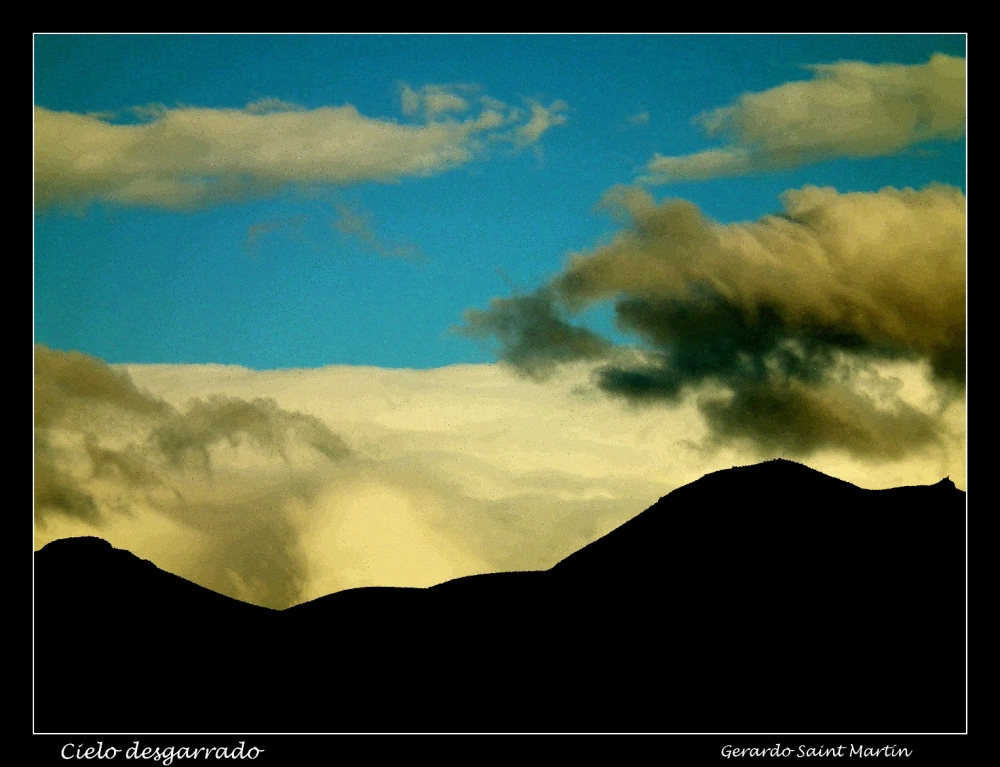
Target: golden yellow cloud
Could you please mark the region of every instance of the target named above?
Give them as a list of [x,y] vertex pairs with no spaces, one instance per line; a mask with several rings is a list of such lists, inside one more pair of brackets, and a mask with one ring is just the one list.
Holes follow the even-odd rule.
[[[694,396],[649,410],[605,396],[590,385],[590,368],[562,367],[544,385],[518,376],[505,365],[461,365],[423,371],[338,366],[318,369],[261,371],[221,365],[146,365],[109,367],[86,355],[69,355],[39,347],[38,390],[50,394],[37,399],[36,482],[57,480],[58,486],[36,494],[36,547],[68,535],[97,535],[209,588],[253,603],[282,607],[350,587],[374,585],[423,586],[478,572],[546,568],[637,514],[671,490],[715,470],[784,454],[714,441]],[[805,459],[811,466],[867,487],[933,483],[947,475],[964,485],[964,402],[956,399],[941,416],[952,437],[889,460],[823,449]],[[866,385],[874,397],[887,379],[900,384],[885,394],[888,408],[898,401],[932,414],[940,405],[924,367],[897,361]]]

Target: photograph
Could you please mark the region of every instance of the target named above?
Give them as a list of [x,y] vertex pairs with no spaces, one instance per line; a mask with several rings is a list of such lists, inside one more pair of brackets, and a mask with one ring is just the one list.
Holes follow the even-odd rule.
[[701,736],[680,741],[710,758],[918,757],[934,736],[968,735],[966,397],[966,33],[33,33],[33,591],[32,730],[53,761],[97,758],[165,765],[221,759],[293,764],[307,734],[652,734]]

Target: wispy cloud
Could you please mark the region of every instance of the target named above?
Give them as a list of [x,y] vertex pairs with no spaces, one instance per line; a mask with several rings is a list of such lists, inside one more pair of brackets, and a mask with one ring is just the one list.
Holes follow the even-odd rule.
[[[413,89],[408,84],[402,84],[400,93],[402,110],[404,114],[409,116],[421,115],[428,119],[432,120],[450,112],[464,112],[469,110],[471,105],[466,96],[476,91],[477,87],[473,85],[426,85],[418,91]],[[501,102],[497,102],[501,108],[493,110],[500,114],[505,110]],[[460,93],[467,94],[461,97]]]
[[265,221],[252,224],[248,227],[243,246],[251,255],[255,256],[259,254],[260,241],[266,236],[277,231],[290,230],[293,236],[301,238],[301,232],[306,219],[304,213],[293,217]]
[[682,156],[655,155],[640,182],[656,184],[730,176],[790,167],[840,157],[865,157],[893,154],[919,142],[960,139],[965,130],[966,59],[935,53],[926,64],[914,66],[852,62],[808,66],[815,76],[813,80],[787,83],[763,92],[743,94],[734,104],[701,114],[696,119],[709,136],[722,136],[730,141],[725,147]]
[[476,114],[460,120],[449,115],[470,109],[458,86],[428,86],[417,92],[405,86],[401,95],[405,114],[421,114],[419,123],[411,124],[365,117],[352,106],[306,109],[268,98],[241,109],[173,108],[158,106],[142,110],[139,124],[119,124],[101,116],[59,112],[35,106],[35,195],[38,205],[83,204],[96,200],[124,205],[185,209],[271,194],[288,185],[349,184],[366,181],[388,181],[440,172],[466,163],[481,155],[489,141],[512,140],[520,145],[535,143],[547,129],[562,122],[560,101],[548,107],[533,103],[529,117],[492,99]]
[[514,132],[518,144],[522,146],[533,144],[547,131],[555,126],[564,124],[567,120],[564,113],[568,106],[564,101],[556,101],[547,107],[536,101],[529,101],[530,117],[527,123],[518,126]]
[[413,261],[427,258],[417,247],[409,243],[400,243],[383,238],[376,233],[374,218],[370,213],[357,205],[338,202],[334,204],[338,217],[330,224],[335,231],[354,241],[365,250],[384,258],[396,258]]

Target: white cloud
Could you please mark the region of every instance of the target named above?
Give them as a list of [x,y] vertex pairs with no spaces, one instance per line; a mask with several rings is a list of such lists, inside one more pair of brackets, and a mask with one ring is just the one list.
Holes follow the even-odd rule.
[[749,150],[742,148],[728,148],[707,150],[689,155],[669,157],[656,153],[647,168],[650,174],[638,180],[647,183],[661,183],[702,180],[719,177],[742,175],[764,169],[763,165]]
[[476,90],[474,86],[454,85],[450,86],[436,85],[428,85],[417,91],[404,84],[401,89],[402,112],[407,115],[423,114],[427,119],[434,119],[449,112],[464,112],[470,108],[469,102],[457,93]]
[[188,208],[270,194],[287,185],[348,184],[366,181],[393,181],[408,176],[432,174],[467,163],[480,155],[489,141],[514,140],[519,144],[535,143],[548,128],[561,123],[561,101],[547,108],[533,104],[531,117],[522,123],[516,110],[485,106],[479,114],[460,120],[445,115],[468,109],[469,104],[454,91],[458,86],[427,86],[419,92],[404,87],[402,97],[404,113],[423,113],[423,121],[414,125],[365,117],[352,106],[301,109],[270,98],[242,109],[172,108],[158,107],[141,111],[146,121],[138,124],[115,124],[104,117],[55,111],[35,106],[35,193],[37,204],[85,204],[92,200],[153,207]]
[[730,145],[720,149],[680,156],[655,155],[642,182],[663,183],[734,175],[800,165],[841,156],[863,157],[893,154],[922,141],[959,139],[965,132],[966,59],[935,53],[925,65],[874,64],[847,62],[809,66],[815,75],[814,80],[787,83],[763,92],[744,94],[732,105],[704,113],[696,119],[710,136],[720,135],[729,139]]
[[567,108],[567,103],[560,101],[553,102],[548,108],[537,102],[529,102],[531,115],[527,123],[516,128],[515,133],[517,142],[521,145],[533,144],[538,141],[542,134],[554,126],[564,124],[567,119],[563,113]]

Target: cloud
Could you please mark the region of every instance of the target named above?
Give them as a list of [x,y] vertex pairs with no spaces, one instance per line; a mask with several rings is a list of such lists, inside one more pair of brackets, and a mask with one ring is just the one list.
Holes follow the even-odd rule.
[[840,383],[806,381],[788,375],[748,384],[735,384],[731,398],[707,398],[701,407],[719,439],[746,438],[760,445],[766,450],[781,450],[793,456],[807,455],[830,445],[857,455],[883,459],[896,459],[942,439],[939,413],[925,411],[904,402],[898,402],[887,408],[876,406],[871,398]]
[[[428,258],[417,246],[405,241],[396,241],[379,235],[373,214],[355,202],[343,202],[331,198],[330,203],[334,217],[325,216],[325,224],[338,233],[345,243],[351,242],[364,251],[381,257],[423,262]],[[261,241],[279,232],[290,239],[306,245],[317,252],[327,252],[329,244],[322,237],[308,236],[306,232],[306,224],[312,218],[304,213],[296,216],[263,221],[252,224],[248,227],[243,246],[252,257],[260,254]]]
[[399,243],[384,239],[376,233],[372,215],[355,204],[335,203],[334,207],[339,217],[330,224],[336,231],[358,243],[362,248],[383,258],[399,258],[407,260],[420,260],[427,257],[417,247],[408,243]]
[[485,105],[480,113],[460,121],[445,115],[468,107],[451,86],[426,86],[420,93],[405,87],[401,98],[406,113],[421,112],[423,122],[408,124],[365,117],[352,106],[306,109],[269,98],[241,109],[179,108],[154,107],[138,111],[141,123],[117,124],[104,117],[55,111],[35,106],[35,200],[42,207],[58,204],[83,205],[93,201],[183,210],[271,194],[288,185],[349,184],[368,181],[395,181],[408,176],[430,175],[465,164],[480,156],[490,141],[511,140],[521,145],[536,142],[546,129],[563,121],[557,112],[564,107],[560,101],[547,108],[534,104],[526,122],[516,110]]
[[401,88],[402,112],[409,116],[421,114],[428,119],[434,119],[449,112],[464,112],[470,108],[469,102],[464,98],[458,95],[459,92],[475,91],[475,86],[463,85],[454,85],[450,86],[432,85],[425,86],[419,91],[415,91],[404,83]]
[[[257,372],[221,366],[128,366],[135,381],[175,402],[221,394],[242,399],[272,397],[283,409],[316,416],[347,442],[355,458],[340,464],[306,514],[299,539],[312,564],[311,588],[322,591],[320,584],[363,585],[407,582],[393,560],[422,561],[413,584],[479,571],[547,567],[634,515],[670,490],[711,470],[787,454],[782,447],[723,437],[706,418],[698,397],[716,393],[703,386],[679,401],[656,400],[656,407],[637,407],[623,397],[610,397],[590,384],[592,370],[601,371],[608,363],[595,360],[561,365],[544,381],[518,376],[506,365],[463,365],[420,371],[338,366],[318,369]],[[829,385],[839,384],[888,416],[902,405],[930,415],[948,439],[924,444],[895,457],[849,452],[824,444],[808,456],[809,465],[871,488],[936,481],[949,473],[960,484],[964,475],[964,406],[959,396],[940,413],[941,400],[923,361],[842,361],[828,373]],[[453,569],[435,564],[434,552],[443,552]],[[389,546],[395,534],[406,538]]]
[[631,125],[640,125],[647,124],[650,119],[649,112],[643,111],[641,112],[627,117],[626,122]]
[[[64,382],[73,382],[77,362],[91,380],[101,372],[114,397],[68,392],[58,407],[43,409],[36,438],[36,486],[43,471],[55,470],[62,482],[36,498],[36,548],[59,536],[95,534],[209,588],[258,604],[281,607],[347,588],[374,585],[424,586],[476,572],[546,568],[635,515],[674,488],[711,471],[782,454],[779,447],[763,456],[733,440],[718,440],[694,397],[643,409],[588,386],[592,369],[607,365],[598,360],[559,366],[543,383],[516,375],[505,365],[459,365],[423,371],[341,366],[314,369],[259,371],[220,365],[104,365],[99,360],[38,348],[37,353],[62,366]],[[961,485],[964,478],[964,402],[956,399],[942,417],[952,431],[950,439],[895,458],[860,456],[822,449],[809,456],[810,466],[871,488],[936,482],[948,473]],[[881,405],[877,388],[889,379],[900,384],[882,395],[887,409],[900,400],[923,412],[934,411],[936,396],[918,362],[898,360],[867,382],[872,401]],[[36,372],[40,390],[61,390],[49,366]],[[323,434],[336,449],[323,454]]]
[[302,240],[302,230],[307,218],[304,214],[291,217],[265,221],[252,224],[247,228],[247,233],[243,245],[250,255],[255,256],[259,254],[260,240],[271,233],[284,230],[290,232],[290,236],[296,239]]
[[80,438],[77,461],[66,461],[66,433],[92,420],[103,420],[111,431],[122,418],[154,419],[165,416],[172,411],[167,404],[138,390],[124,373],[114,370],[95,358],[75,352],[61,353],[40,345],[35,347],[34,417],[35,423],[35,493],[36,513],[42,522],[52,514],[60,514],[92,523],[99,522],[101,515],[96,500],[80,480],[81,473],[79,452],[83,453],[83,472],[98,475],[116,471],[128,484],[151,485],[155,481],[140,459],[128,452],[102,450],[92,439]]
[[42,345],[35,345],[35,427],[43,428],[58,420],[69,418],[83,405],[89,407],[110,406],[117,410],[147,415],[161,415],[171,410],[167,404],[137,389],[126,374],[111,368],[97,358],[74,351],[58,352]]
[[638,181],[649,184],[659,184],[683,181],[692,181],[723,177],[737,176],[782,167],[778,164],[763,160],[747,149],[739,147],[733,148],[715,149],[678,157],[667,157],[657,154],[647,167],[649,175],[641,177]]
[[687,299],[695,286],[705,287],[752,318],[760,309],[772,308],[789,327],[827,327],[853,334],[872,344],[894,346],[934,357],[945,368],[949,355],[963,346],[965,329],[965,197],[959,189],[943,185],[931,185],[922,190],[884,188],[878,192],[838,194],[833,188],[806,187],[783,194],[784,213],[747,223],[719,225],[705,219],[692,203],[672,199],[656,206],[641,190],[616,188],[605,197],[605,205],[622,205],[633,223],[608,246],[573,258],[556,283],[557,294],[577,307],[622,293],[652,301]]
[[790,167],[840,157],[869,157],[896,153],[912,145],[928,141],[961,139],[965,132],[966,59],[935,53],[925,65],[872,64],[851,61],[808,66],[815,76],[812,81],[790,82],[763,92],[744,94],[732,105],[701,114],[696,119],[709,136],[722,136],[729,140],[729,146],[683,156],[654,155],[641,182],[666,183],[736,175]]
[[346,445],[315,418],[283,411],[273,401],[259,398],[249,401],[215,395],[206,401],[193,401],[183,417],[171,419],[153,430],[152,439],[157,449],[173,466],[192,465],[207,473],[211,471],[209,448],[225,440],[235,448],[244,438],[258,448],[273,451],[286,461],[290,443],[295,440],[313,448],[329,460],[337,460],[348,456]]
[[605,356],[611,348],[611,344],[588,329],[570,324],[559,310],[551,290],[543,289],[531,294],[493,299],[486,311],[470,309],[464,313],[465,325],[454,329],[459,335],[482,340],[497,338],[502,344],[502,358],[532,376],[542,379],[550,374],[559,363],[597,359]]
[[536,143],[541,136],[552,127],[566,123],[567,119],[563,113],[569,106],[563,101],[557,101],[546,107],[536,101],[529,101],[530,119],[526,124],[518,126],[515,130],[516,143],[522,146]]
[[[607,362],[595,372],[599,389],[635,403],[680,402],[693,395],[716,438],[748,439],[763,449],[804,456],[827,447],[863,454],[897,457],[942,438],[938,415],[891,397],[881,403],[857,386],[878,376],[879,366],[898,359],[922,364],[940,388],[941,408],[965,382],[965,198],[956,188],[934,184],[920,191],[885,188],[879,192],[839,194],[831,188],[808,187],[784,193],[785,213],[746,223],[722,225],[709,221],[689,202],[674,199],[657,204],[647,192],[633,187],[613,187],[601,202],[626,226],[609,244],[571,258],[564,271],[529,298],[495,299],[489,310],[468,312],[466,334],[496,337],[501,358],[536,378],[571,360],[604,358]],[[615,347],[590,330],[571,324],[570,316],[603,301],[613,301],[617,327],[639,341],[634,347]]]
[[[322,468],[346,460],[350,454],[344,442],[316,418],[280,409],[272,399],[245,400],[218,395],[189,402],[183,411],[136,387],[127,375],[85,354],[60,352],[36,345],[35,398],[35,510],[37,530],[84,524],[101,533],[118,518],[152,513],[197,533],[198,543],[212,554],[189,564],[188,576],[222,593],[275,608],[298,602],[305,579],[295,529],[287,517],[296,504],[308,502],[323,485]],[[232,456],[240,455],[241,470],[232,470]]]

